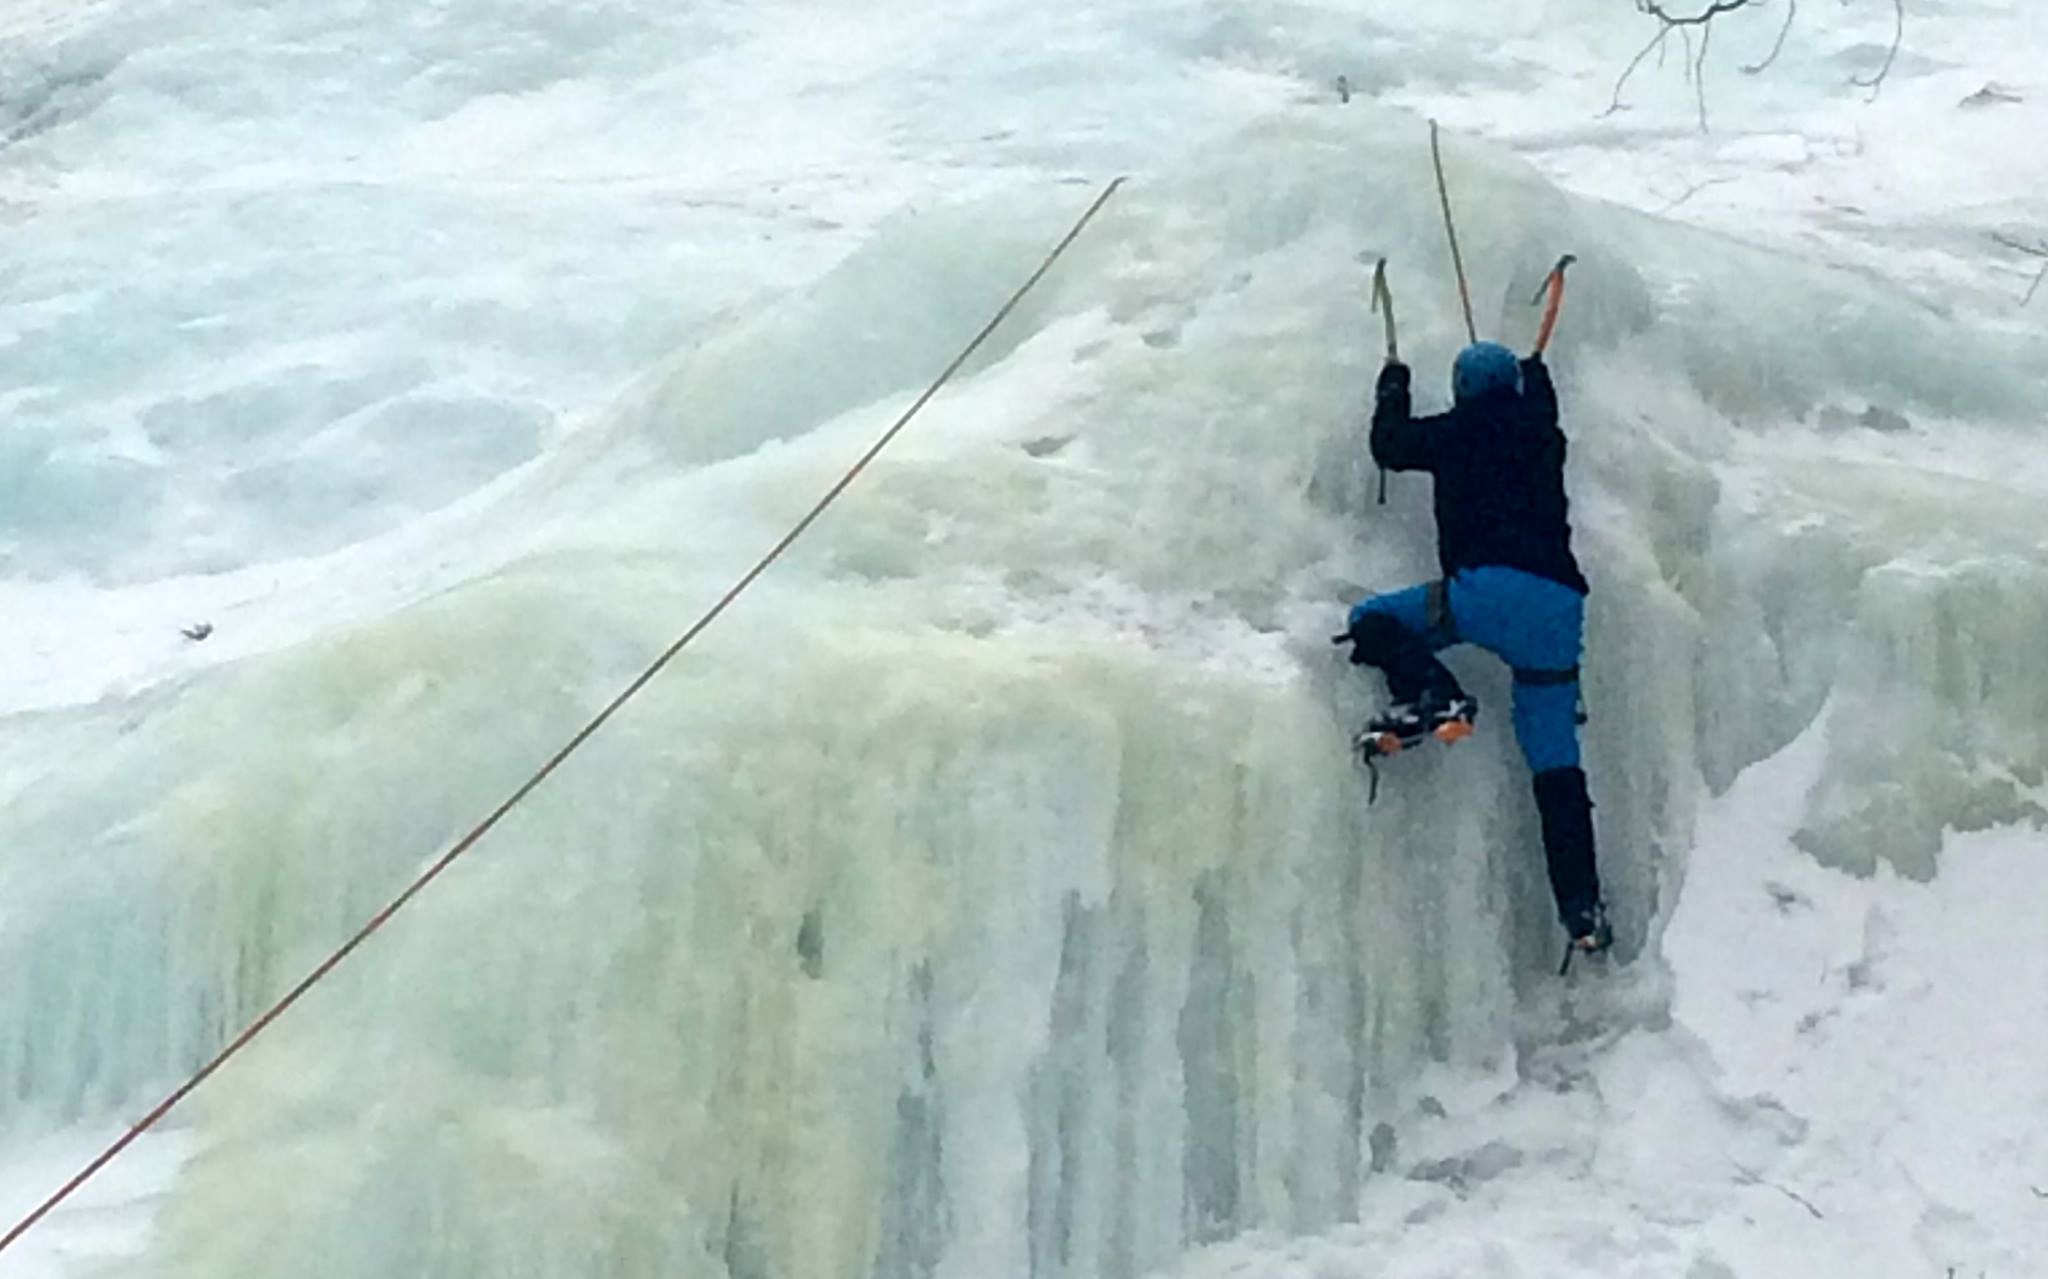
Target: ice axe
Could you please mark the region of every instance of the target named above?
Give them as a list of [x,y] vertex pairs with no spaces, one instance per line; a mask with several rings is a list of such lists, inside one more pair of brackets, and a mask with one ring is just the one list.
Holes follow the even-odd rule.
[[1532,298],[1531,305],[1543,304],[1547,300],[1534,347],[1534,354],[1541,357],[1553,335],[1563,302],[1566,270],[1578,260],[1571,254],[1564,254]]
[[1397,329],[1390,289],[1387,280],[1386,270],[1388,259],[1382,255],[1375,262],[1372,284],[1372,303],[1383,315],[1386,335],[1386,358],[1388,363],[1399,362]]
[[[1399,362],[1397,330],[1390,288],[1386,277],[1387,257],[1379,256],[1375,262],[1372,284],[1372,303],[1383,315],[1386,335],[1386,363],[1391,364]],[[1379,471],[1378,504],[1384,506],[1387,502],[1387,471],[1382,466]]]

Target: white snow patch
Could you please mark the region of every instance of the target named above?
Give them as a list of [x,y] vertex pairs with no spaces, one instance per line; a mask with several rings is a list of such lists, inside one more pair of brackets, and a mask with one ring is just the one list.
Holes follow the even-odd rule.
[[[177,1170],[191,1152],[186,1133],[169,1131],[144,1136],[9,1249],[0,1270],[5,1279],[50,1279],[89,1271],[94,1263],[142,1254],[147,1244],[153,1218]],[[25,1142],[9,1142],[0,1161],[0,1227],[6,1229],[24,1217],[121,1134],[119,1128],[81,1126]]]
[[[1359,1224],[1314,1240],[1247,1239],[1202,1253],[1169,1273],[1185,1279],[1470,1279],[1566,1279],[1593,1273],[1656,1279],[1765,1279],[1794,1272],[1811,1279],[1926,1279],[1930,1276],[2035,1276],[2048,1267],[2048,955],[2038,943],[2048,908],[2048,837],[2028,827],[1949,835],[1935,881],[1915,884],[1883,870],[1861,879],[1820,867],[1789,843],[1827,752],[1824,723],[1772,759],[1752,767],[1704,812],[1684,888],[1657,956],[1624,970],[1575,976],[1553,1006],[1526,1012],[1517,1086],[1492,1102],[1466,1107],[1433,1095],[1395,1128],[1397,1159],[1365,1188]],[[1671,984],[1671,1022],[1640,1015],[1664,980]]]

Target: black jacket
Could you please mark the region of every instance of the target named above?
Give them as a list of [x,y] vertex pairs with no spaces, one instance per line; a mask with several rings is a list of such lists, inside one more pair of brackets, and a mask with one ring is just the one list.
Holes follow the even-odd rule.
[[1444,414],[1419,419],[1412,417],[1408,367],[1389,363],[1380,374],[1370,438],[1373,459],[1387,469],[1432,473],[1441,566],[1446,578],[1468,567],[1503,566],[1525,570],[1586,594],[1587,584],[1572,553],[1563,474],[1567,444],[1560,429],[1556,393],[1547,368],[1539,357],[1522,361],[1524,388],[1520,395],[1506,389],[1457,405]]

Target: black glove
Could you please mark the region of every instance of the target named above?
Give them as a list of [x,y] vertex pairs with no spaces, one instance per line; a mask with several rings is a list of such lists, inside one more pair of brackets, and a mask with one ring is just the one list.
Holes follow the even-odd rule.
[[1355,666],[1367,664],[1360,641],[1359,627],[1355,624],[1347,632],[1332,637],[1332,644],[1339,645],[1350,643],[1354,645],[1353,650],[1349,655],[1349,662]]
[[1411,382],[1411,372],[1408,366],[1398,361],[1392,361],[1384,365],[1378,377],[1376,392],[1377,397],[1383,399],[1397,391],[1404,393],[1409,390]]

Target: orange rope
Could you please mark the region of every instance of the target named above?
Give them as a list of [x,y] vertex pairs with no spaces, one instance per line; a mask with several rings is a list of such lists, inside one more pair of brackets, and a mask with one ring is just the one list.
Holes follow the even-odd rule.
[[1430,126],[1432,157],[1461,303],[1470,341],[1475,344],[1478,340],[1468,284],[1456,231],[1443,165],[1437,121],[1431,119]]
[[268,1027],[496,825],[546,779],[718,617],[826,511],[958,371],[1067,250],[1125,180],[1120,177],[1109,183],[1042,263],[939,376],[782,539],[685,632],[528,779],[438,859],[410,885],[190,1077],[0,1239],[1,1253],[101,1170]]

